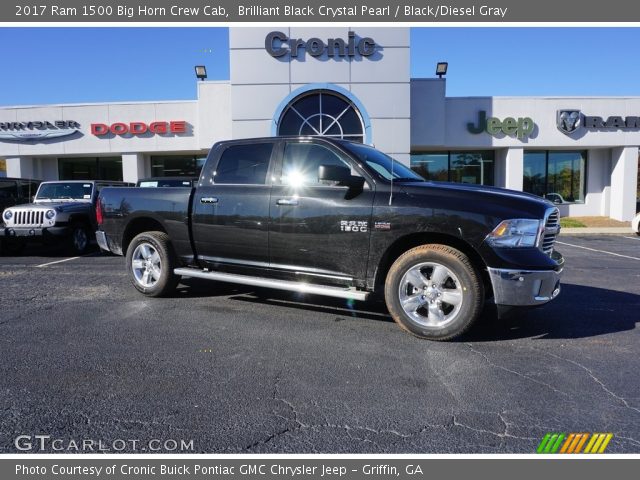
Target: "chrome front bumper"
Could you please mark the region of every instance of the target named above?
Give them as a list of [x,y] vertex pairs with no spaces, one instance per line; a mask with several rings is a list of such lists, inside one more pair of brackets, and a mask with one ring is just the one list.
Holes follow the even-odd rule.
[[551,270],[541,271],[519,270],[488,268],[489,273],[494,293],[494,300],[497,305],[516,306],[530,306],[541,305],[554,299],[560,292],[560,278],[563,270],[557,271]]

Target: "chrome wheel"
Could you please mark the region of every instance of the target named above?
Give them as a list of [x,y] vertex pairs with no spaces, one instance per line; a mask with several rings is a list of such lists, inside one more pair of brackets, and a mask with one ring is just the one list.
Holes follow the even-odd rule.
[[135,280],[140,285],[145,288],[151,288],[159,281],[162,271],[162,264],[160,256],[155,247],[148,243],[141,243],[136,247],[132,256],[132,261],[131,266]]
[[424,262],[411,267],[402,277],[399,284],[399,298],[402,309],[412,320],[424,327],[439,328],[445,327],[456,319],[463,303],[463,288],[457,276],[447,267],[441,264],[433,262]]
[[84,252],[88,244],[88,237],[86,232],[83,228],[79,227],[73,231],[72,240],[73,246],[76,252]]

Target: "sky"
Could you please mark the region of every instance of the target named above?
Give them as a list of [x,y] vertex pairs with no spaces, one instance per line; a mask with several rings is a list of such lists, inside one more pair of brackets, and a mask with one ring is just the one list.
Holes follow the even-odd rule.
[[[209,80],[229,80],[228,32],[227,28],[0,28],[0,45],[4,46],[0,60],[0,106],[41,104],[196,99],[195,65],[206,64]],[[411,77],[433,77],[437,61],[448,61],[447,96],[584,96],[640,96],[640,63],[638,59],[640,28],[568,28],[429,27],[411,29]]]

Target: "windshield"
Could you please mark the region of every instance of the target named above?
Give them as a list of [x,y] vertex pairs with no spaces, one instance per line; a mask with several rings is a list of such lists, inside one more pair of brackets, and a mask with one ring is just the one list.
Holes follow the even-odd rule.
[[191,187],[193,182],[192,180],[188,179],[164,179],[160,180],[142,180],[138,182],[138,187],[146,188],[167,187]]
[[405,181],[425,181],[425,179],[398,161],[379,151],[372,147],[361,144],[350,144],[344,146],[359,158],[358,159],[363,162],[383,178],[390,181],[391,179]]
[[36,196],[36,200],[91,200],[92,196],[93,184],[89,183],[73,182],[58,182],[54,183],[42,183]]

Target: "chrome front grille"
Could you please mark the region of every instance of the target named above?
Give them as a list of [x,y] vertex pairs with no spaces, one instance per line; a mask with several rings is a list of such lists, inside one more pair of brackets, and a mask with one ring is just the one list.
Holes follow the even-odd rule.
[[13,225],[18,226],[41,226],[44,222],[44,210],[15,210],[13,218]]
[[560,230],[560,216],[558,208],[553,208],[547,215],[541,243],[540,247],[544,253],[550,256],[552,254],[555,242]]

